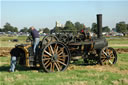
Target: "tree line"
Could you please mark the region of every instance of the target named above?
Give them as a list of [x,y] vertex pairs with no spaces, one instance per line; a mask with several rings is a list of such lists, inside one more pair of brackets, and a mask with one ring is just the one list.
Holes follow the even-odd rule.
[[[43,28],[43,32],[44,33],[50,33],[51,31],[54,32],[69,31],[73,32],[82,30],[82,29],[96,33],[97,33],[97,24],[96,23],[92,23],[91,29],[90,27],[87,27],[83,24],[79,22],[72,23],[71,21],[66,21],[65,25],[63,26],[65,27],[59,27],[55,26],[54,28],[50,30],[50,29],[46,27],[47,28]],[[4,28],[0,28],[0,32],[9,32],[7,31],[13,32],[30,32],[30,29],[26,27],[25,27],[22,29],[21,29],[18,31],[18,28],[13,26],[12,27],[10,23],[6,23],[3,27]],[[122,33],[128,32],[128,24],[126,24],[123,20],[122,22],[116,23],[116,28],[115,28],[117,32]],[[102,29],[103,32],[110,32],[110,30],[109,26],[104,26]],[[42,30],[42,29],[37,30],[40,31]]]
[[14,32],[18,32],[18,28],[13,26],[12,27],[10,23],[6,23],[3,27],[3,28],[4,29],[0,28],[0,32],[9,32],[7,31]]

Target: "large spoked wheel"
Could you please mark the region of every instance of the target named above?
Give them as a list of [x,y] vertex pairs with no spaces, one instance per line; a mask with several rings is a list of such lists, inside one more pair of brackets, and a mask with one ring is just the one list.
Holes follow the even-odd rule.
[[54,42],[59,40],[58,39],[56,36],[49,34],[51,35],[47,35],[43,38],[42,42],[42,45],[46,45],[50,43],[50,42]]
[[117,61],[117,55],[115,50],[111,47],[106,47],[102,49],[99,55],[100,55],[100,64],[103,65],[111,65],[116,63]]
[[54,72],[63,71],[68,67],[70,60],[70,54],[67,47],[62,43],[60,42],[52,42],[48,44],[48,46],[47,44],[43,50],[41,58],[41,62],[40,63],[43,68],[46,72]]

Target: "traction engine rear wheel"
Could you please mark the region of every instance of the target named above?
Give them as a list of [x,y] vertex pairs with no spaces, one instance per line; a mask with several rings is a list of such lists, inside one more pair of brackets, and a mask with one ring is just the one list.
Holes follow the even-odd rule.
[[52,42],[50,43],[44,47],[41,58],[41,62],[40,63],[43,68],[46,72],[54,72],[63,71],[68,67],[70,60],[70,54],[67,48],[63,43],[59,42]]
[[100,64],[103,65],[111,65],[116,63],[117,61],[117,55],[115,50],[111,47],[104,47],[101,51],[99,55],[100,55]]
[[44,36],[44,37],[42,41],[42,45],[45,45],[50,43],[51,42],[59,41],[57,37],[53,35],[49,34],[51,35],[48,35]]

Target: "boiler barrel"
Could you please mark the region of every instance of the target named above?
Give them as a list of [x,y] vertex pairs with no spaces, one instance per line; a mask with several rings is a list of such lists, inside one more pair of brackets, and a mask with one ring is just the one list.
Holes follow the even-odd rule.
[[108,43],[106,39],[104,38],[100,39],[94,40],[94,45],[93,43],[94,49],[101,49],[109,45],[108,44]]

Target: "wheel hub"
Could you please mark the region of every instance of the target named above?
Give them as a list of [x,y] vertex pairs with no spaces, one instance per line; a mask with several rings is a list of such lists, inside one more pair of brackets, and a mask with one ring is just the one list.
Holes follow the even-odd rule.
[[107,54],[107,60],[111,59],[110,58],[109,54],[108,56]]
[[55,53],[52,57],[52,61],[57,61],[58,55],[56,54]]

